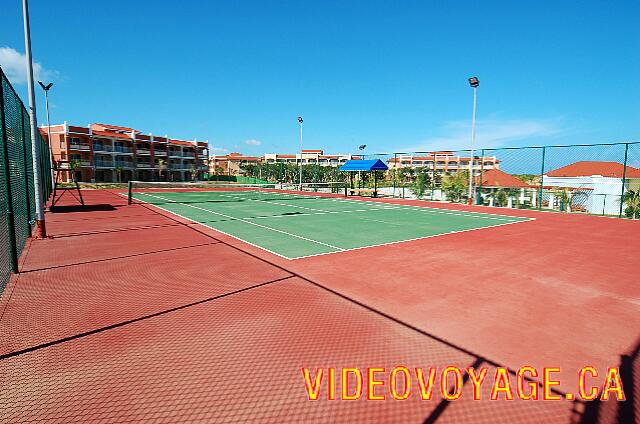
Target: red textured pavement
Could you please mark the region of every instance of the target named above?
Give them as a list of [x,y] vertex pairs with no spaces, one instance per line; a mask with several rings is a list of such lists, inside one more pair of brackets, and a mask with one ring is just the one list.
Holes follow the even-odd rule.
[[[73,210],[73,197],[63,198],[61,211],[47,214],[51,240],[30,240],[21,259],[22,272],[11,279],[0,300],[0,422],[151,422],[546,422],[578,422],[584,405],[575,402],[487,401],[489,386],[485,384],[482,402],[465,397],[455,402],[423,401],[414,396],[406,401],[328,401],[325,383],[320,401],[307,401],[300,367],[406,367],[483,366],[561,366],[565,371],[562,390],[574,390],[576,367],[588,364],[602,369],[618,365],[619,357],[634,345],[640,325],[640,289],[628,269],[640,247],[640,222],[604,218],[500,209],[500,213],[533,217],[537,220],[521,224],[290,261],[151,207],[130,205],[114,191],[83,191],[89,210]],[[394,201],[419,205],[425,202]],[[466,207],[428,204],[433,207]]]

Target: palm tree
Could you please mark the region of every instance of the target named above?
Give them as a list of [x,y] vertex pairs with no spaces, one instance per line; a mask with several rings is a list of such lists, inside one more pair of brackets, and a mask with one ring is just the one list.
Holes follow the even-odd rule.
[[[72,176],[72,181],[76,181],[77,180],[76,175],[77,171],[80,169],[81,165],[81,161],[77,159],[76,159],[69,161],[69,168],[71,172]],[[77,178],[80,179],[82,178]]]
[[117,182],[120,183],[121,181],[121,177],[124,170],[124,168],[120,166],[119,166],[115,168],[115,170],[117,177]]
[[427,190],[431,185],[431,177],[426,167],[418,168],[417,176],[414,185],[414,190],[416,197],[421,198],[423,197]]
[[623,197],[623,201],[627,206],[625,209],[625,215],[634,219],[640,218],[640,190],[628,190]]
[[198,176],[197,173],[197,168],[195,164],[191,164],[190,170],[191,172],[191,177],[192,181],[196,181]]
[[572,199],[571,192],[567,189],[562,190],[559,195],[559,199],[561,206],[561,211],[563,207],[566,212],[571,212],[571,203]]
[[158,162],[159,176],[162,181],[163,174],[167,167],[165,159],[158,159]]
[[467,180],[466,171],[459,171],[452,174],[445,175],[442,179],[441,186],[447,198],[455,202],[460,202],[467,188]]

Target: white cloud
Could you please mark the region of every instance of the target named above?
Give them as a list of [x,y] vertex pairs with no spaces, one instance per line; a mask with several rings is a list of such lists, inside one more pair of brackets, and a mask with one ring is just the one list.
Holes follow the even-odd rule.
[[[477,122],[476,131],[476,148],[493,148],[513,145],[518,141],[535,138],[555,136],[563,132],[559,120],[507,119],[485,119]],[[429,138],[416,145],[403,150],[408,151],[453,150],[469,149],[471,137],[471,123],[467,121],[449,121],[444,124],[440,130],[441,135]]]
[[249,140],[245,140],[244,142],[246,145],[255,146],[259,146],[263,143],[261,141],[254,139],[247,139]]
[[217,147],[211,147],[210,146],[209,151],[211,154],[225,154],[229,152],[229,150],[225,148]]
[[[25,55],[9,47],[0,47],[0,65],[10,81],[14,84],[24,84],[27,80],[26,59]],[[46,69],[38,62],[33,61],[33,67],[34,77],[35,81],[42,80],[48,80],[58,75],[58,72]]]

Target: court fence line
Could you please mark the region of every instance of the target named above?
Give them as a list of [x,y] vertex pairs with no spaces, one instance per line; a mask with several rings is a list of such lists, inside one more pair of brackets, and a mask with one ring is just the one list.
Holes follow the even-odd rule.
[[[18,260],[35,223],[34,179],[32,156],[30,119],[29,112],[12,86],[1,67],[0,68],[0,214],[0,293],[1,294],[11,274],[18,272]],[[46,200],[50,196],[52,189],[49,149],[42,137],[38,134],[41,161],[40,165],[43,178],[43,191]]]
[[[468,202],[468,174],[471,160],[474,178],[473,203],[479,205],[578,213],[624,218],[640,218],[640,140],[628,142],[493,148],[475,149],[472,160],[470,150],[422,151],[366,154],[357,156],[366,159],[380,159],[389,166],[389,171],[378,171],[378,195],[382,197],[405,198],[464,203]],[[263,181],[289,183],[297,182],[298,165],[294,163],[258,163],[241,166],[245,178],[259,178]],[[349,182],[345,174],[339,171],[340,163],[315,161],[303,164],[303,183]],[[353,184],[359,188],[373,188],[373,174],[362,173],[355,176]]]

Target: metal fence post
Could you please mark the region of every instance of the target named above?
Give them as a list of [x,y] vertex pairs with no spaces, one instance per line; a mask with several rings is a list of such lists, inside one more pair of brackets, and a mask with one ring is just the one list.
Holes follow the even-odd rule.
[[394,162],[393,185],[393,196],[395,199],[397,187],[397,179],[399,166],[398,163],[397,153],[394,153]]
[[25,131],[24,112],[24,106],[21,102],[21,120],[23,155],[23,163],[24,171],[26,182],[25,198],[26,202],[27,216],[28,225],[27,226],[27,236],[31,236],[31,205],[29,185],[28,181],[29,181],[28,163],[26,135]]
[[432,165],[433,169],[432,174],[431,195],[431,196],[430,200],[433,201],[434,199],[434,195],[436,179],[436,155],[435,151],[431,153],[432,155]]
[[0,123],[2,134],[0,141],[2,145],[3,157],[3,162],[5,185],[5,192],[7,197],[5,206],[6,206],[8,232],[9,236],[9,249],[12,272],[18,273],[18,263],[16,241],[15,227],[11,186],[8,151],[8,140],[6,130],[4,95],[4,75],[0,70]]
[[543,177],[545,170],[545,162],[546,150],[546,146],[542,148],[542,161],[541,165],[540,182],[540,191],[539,196],[538,209],[540,210],[542,209],[543,193]]
[[622,184],[620,200],[619,217],[620,218],[622,217],[624,201],[625,187],[626,173],[627,169],[628,153],[629,143],[626,143],[625,146],[624,160],[623,167],[623,173]]
[[481,205],[483,204],[482,197],[483,172],[484,163],[485,149],[482,149],[481,152],[480,160],[481,164],[480,169],[480,176],[479,181],[477,187],[477,200],[476,204]]

